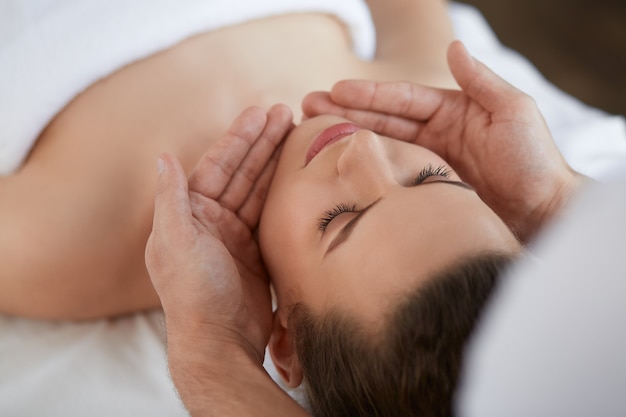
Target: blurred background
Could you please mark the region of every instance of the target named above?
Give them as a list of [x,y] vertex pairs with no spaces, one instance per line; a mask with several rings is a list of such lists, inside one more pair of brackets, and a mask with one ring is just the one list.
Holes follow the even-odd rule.
[[478,8],[488,21],[502,43],[518,51],[532,62],[552,83],[585,103],[615,114],[626,115],[626,0],[459,0]]

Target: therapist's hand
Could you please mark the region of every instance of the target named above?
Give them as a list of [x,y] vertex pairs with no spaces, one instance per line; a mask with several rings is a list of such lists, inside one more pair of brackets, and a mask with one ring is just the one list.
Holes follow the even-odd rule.
[[569,199],[583,181],[583,177],[572,170],[565,161],[555,145],[550,132],[533,99],[516,89],[469,55],[461,43],[457,41],[452,43],[448,51],[448,61],[450,69],[462,91],[435,89],[404,82],[388,83],[352,80],[337,83],[330,93],[318,92],[309,94],[303,102],[303,112],[307,116],[329,113],[337,114],[385,135],[412,142],[430,149],[445,159],[463,180],[471,184],[482,198],[509,226],[524,241],[529,240]]
[[160,159],[153,228],[146,247],[146,263],[153,284],[159,296],[165,313],[168,340],[194,344],[189,350],[189,354],[205,345],[209,349],[230,347],[234,350],[242,348],[261,365],[270,333],[272,317],[269,284],[253,232],[257,225],[267,189],[274,171],[279,146],[292,125],[292,113],[286,106],[276,105],[267,114],[259,108],[246,109],[232,125],[227,135],[207,151],[187,180],[180,164],[173,155],[163,154]]
[[275,383],[262,366],[264,350],[270,336],[272,317],[269,284],[253,234],[275,166],[280,144],[292,126],[292,113],[286,106],[278,105],[266,113],[257,108],[248,109],[233,123],[227,135],[203,156],[188,180],[177,160],[171,155],[161,156],[153,226],[146,250],[146,263],[154,286],[161,300],[165,315],[167,335],[167,351],[170,374],[180,396],[190,415],[194,417],[214,416],[233,417],[256,416],[306,416],[306,412]]

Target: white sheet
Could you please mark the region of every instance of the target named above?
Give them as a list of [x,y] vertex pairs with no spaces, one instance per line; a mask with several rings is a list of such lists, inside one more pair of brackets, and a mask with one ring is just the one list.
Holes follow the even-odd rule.
[[[18,416],[183,416],[188,415],[180,403],[168,378],[163,339],[162,314],[155,312],[114,320],[103,320],[90,324],[50,323],[0,316],[0,416]],[[547,83],[525,59],[500,44],[483,18],[474,8],[452,3],[451,12],[458,37],[464,41],[470,51],[515,85],[535,97],[544,114],[562,152],[575,169],[597,178],[608,176],[613,170],[626,165],[626,128],[623,116],[611,116],[586,106]]]
[[168,375],[164,347],[162,314],[155,312],[114,320],[103,320],[93,323],[78,324],[72,323],[52,323],[0,316],[0,415],[5,416],[174,416],[187,416],[177,397]]
[[354,51],[363,58],[371,57],[374,50],[374,32],[368,11],[362,0],[228,0],[142,0],[1,0],[0,5],[0,63],[0,94],[0,175],[9,174],[19,167],[41,131],[55,114],[80,92],[104,76],[125,65],[164,49],[198,33],[277,14],[315,12],[334,14],[343,21],[352,36]]

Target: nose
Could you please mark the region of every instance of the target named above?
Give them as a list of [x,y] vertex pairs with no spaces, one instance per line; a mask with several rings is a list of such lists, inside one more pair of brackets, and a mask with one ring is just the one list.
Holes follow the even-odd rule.
[[337,162],[337,169],[340,180],[346,182],[352,189],[360,190],[380,196],[390,187],[396,183],[394,177],[391,163],[384,145],[380,137],[371,131],[365,130],[359,130],[353,134],[353,136],[348,142]]

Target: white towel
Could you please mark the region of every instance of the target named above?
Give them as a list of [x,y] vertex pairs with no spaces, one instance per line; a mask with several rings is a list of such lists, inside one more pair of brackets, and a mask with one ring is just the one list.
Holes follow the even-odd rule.
[[368,10],[362,0],[178,0],[87,0],[1,0],[0,5],[0,175],[6,175],[16,170],[24,160],[43,128],[71,99],[94,82],[127,64],[150,55],[195,34],[246,21],[279,14],[306,12],[317,12],[333,14],[346,23],[352,35],[355,53],[366,59],[372,56],[374,49],[374,31]]

